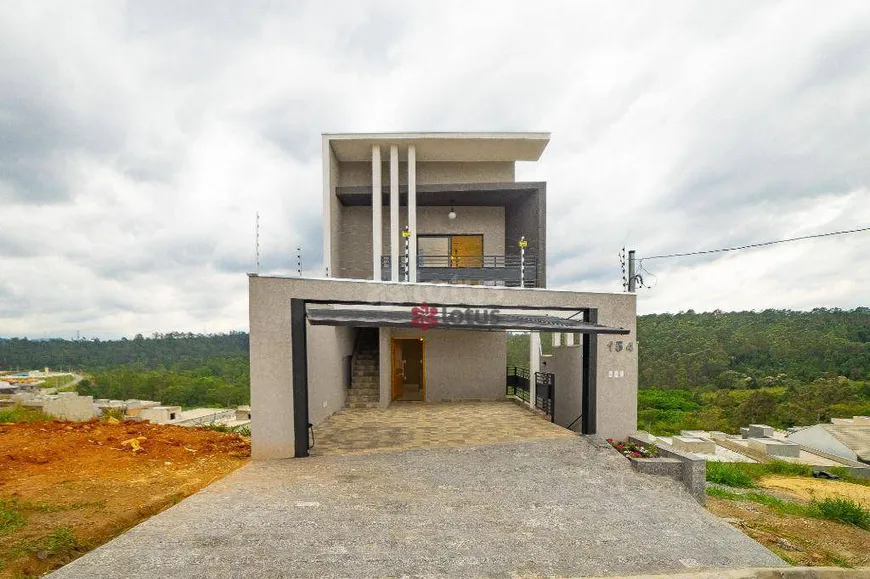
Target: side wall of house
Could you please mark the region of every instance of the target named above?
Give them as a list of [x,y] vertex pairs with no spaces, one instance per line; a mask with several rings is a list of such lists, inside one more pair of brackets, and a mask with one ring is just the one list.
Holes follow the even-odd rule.
[[553,347],[553,354],[544,358],[546,364],[542,364],[541,371],[555,374],[555,423],[565,427],[574,422],[571,430],[580,431],[581,420],[575,420],[580,416],[582,405],[582,347],[578,345],[568,346]]
[[355,332],[352,327],[309,326],[307,336],[309,396],[309,421],[316,426],[329,416],[344,407],[347,393],[345,382],[345,357],[353,354]]

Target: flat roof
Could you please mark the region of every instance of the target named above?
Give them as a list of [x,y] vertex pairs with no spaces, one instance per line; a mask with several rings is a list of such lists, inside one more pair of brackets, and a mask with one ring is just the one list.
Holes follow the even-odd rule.
[[[551,133],[543,132],[403,132],[399,133],[326,133],[322,135],[324,140],[329,142],[337,159],[342,162],[370,162],[372,147],[376,145],[383,147],[398,145],[403,156],[409,145],[415,145],[418,162],[495,162],[538,161],[549,141]],[[389,155],[388,151],[382,151],[382,159],[386,161]]]
[[[308,308],[307,315],[309,322],[314,325],[432,329],[451,330],[500,331],[514,330],[624,335],[631,333],[627,329],[611,327],[557,316],[510,313],[499,309],[493,316],[492,311],[481,310],[481,306],[471,306],[468,311],[464,311],[461,306],[450,306],[445,317],[443,310],[436,308],[430,315],[421,317],[420,308],[370,309],[336,308]],[[537,312],[548,308],[534,307]]]

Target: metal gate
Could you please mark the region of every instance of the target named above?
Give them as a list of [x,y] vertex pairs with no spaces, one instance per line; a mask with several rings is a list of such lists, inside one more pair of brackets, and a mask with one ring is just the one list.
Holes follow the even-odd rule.
[[551,422],[555,421],[554,407],[555,401],[555,376],[551,373],[535,372],[535,399],[534,403],[535,407],[542,411],[550,417]]

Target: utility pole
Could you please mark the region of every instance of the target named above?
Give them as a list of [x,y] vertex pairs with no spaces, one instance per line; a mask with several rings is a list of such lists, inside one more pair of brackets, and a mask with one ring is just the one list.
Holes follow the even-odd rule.
[[255,252],[256,270],[256,274],[259,275],[260,271],[260,264],[259,243],[259,239],[260,219],[259,212],[256,212],[255,223]]
[[629,250],[628,255],[629,255],[628,262],[628,291],[632,293],[636,292],[636,275],[635,271],[636,265],[636,250]]

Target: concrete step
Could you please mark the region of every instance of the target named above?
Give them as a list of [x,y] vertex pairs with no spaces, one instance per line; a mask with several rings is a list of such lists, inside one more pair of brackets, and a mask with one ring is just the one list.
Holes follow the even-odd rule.
[[377,402],[348,402],[347,408],[377,408],[381,405]]

